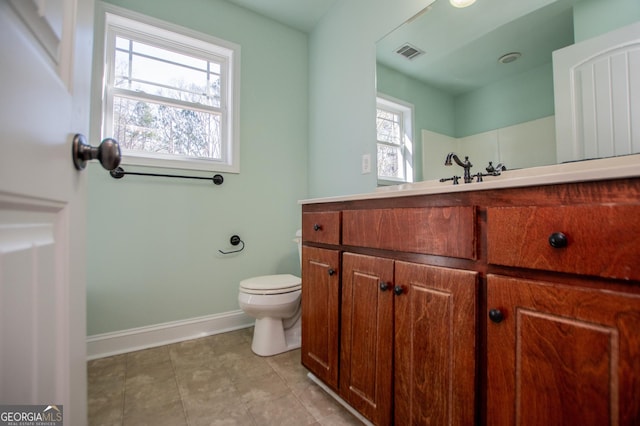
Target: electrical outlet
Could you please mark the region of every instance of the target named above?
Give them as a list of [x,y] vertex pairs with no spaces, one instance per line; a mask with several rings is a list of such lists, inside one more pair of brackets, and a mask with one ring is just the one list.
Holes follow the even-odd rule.
[[369,154],[363,154],[362,157],[362,174],[366,174],[371,173],[371,155]]

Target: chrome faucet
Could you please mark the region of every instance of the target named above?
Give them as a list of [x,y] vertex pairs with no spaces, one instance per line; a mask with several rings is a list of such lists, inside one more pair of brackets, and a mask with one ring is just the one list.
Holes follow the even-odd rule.
[[[473,165],[469,160],[468,156],[465,156],[465,160],[462,162],[454,152],[447,154],[444,165],[448,166],[452,165],[452,159],[457,164],[464,169],[464,183],[472,183],[475,176],[477,182],[483,182],[483,178],[486,176],[499,176],[501,172],[507,170],[506,166],[502,162],[494,166],[491,160],[486,168],[487,173],[479,172],[477,174],[471,175],[470,170]],[[460,177],[458,176],[454,176],[450,178],[443,178],[439,180],[440,182],[453,181],[454,186],[458,184]]]
[[469,156],[465,156],[465,160],[461,161],[455,153],[451,152],[452,153],[447,154],[446,159],[444,165],[447,166],[452,166],[452,158],[457,164],[464,169],[464,174],[463,178],[465,183],[471,183],[473,178],[470,173],[470,170],[473,165],[469,160]]

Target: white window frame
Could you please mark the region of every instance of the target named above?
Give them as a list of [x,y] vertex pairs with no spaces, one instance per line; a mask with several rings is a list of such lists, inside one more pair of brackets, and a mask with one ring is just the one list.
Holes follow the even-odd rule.
[[100,62],[96,71],[100,81],[102,97],[100,124],[101,138],[111,137],[110,133],[113,128],[113,89],[107,86],[112,79],[115,42],[115,34],[131,37],[152,45],[177,51],[187,55],[208,59],[215,58],[216,62],[221,62],[221,97],[227,101],[220,104],[222,134],[221,159],[208,159],[166,154],[148,153],[137,151],[123,150],[122,164],[207,171],[239,173],[240,169],[239,101],[240,97],[240,46],[236,44],[124,9],[101,3],[103,22],[102,40],[98,40],[103,49]]
[[[414,106],[407,102],[378,92],[376,100],[376,109],[381,109],[393,112],[401,115],[401,134],[400,151],[402,156],[403,168],[403,177],[395,179],[387,177],[382,177],[378,176],[378,185],[381,186],[413,182],[413,138]],[[376,153],[378,144],[385,144],[385,142],[378,141],[376,137]],[[378,168],[376,166],[376,174]]]

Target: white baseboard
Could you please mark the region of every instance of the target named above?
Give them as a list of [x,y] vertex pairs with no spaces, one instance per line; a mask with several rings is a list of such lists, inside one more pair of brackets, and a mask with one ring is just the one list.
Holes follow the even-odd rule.
[[148,326],[114,332],[100,334],[87,337],[87,359],[90,360],[164,345],[226,332],[249,327],[253,325],[255,320],[240,310],[218,314]]

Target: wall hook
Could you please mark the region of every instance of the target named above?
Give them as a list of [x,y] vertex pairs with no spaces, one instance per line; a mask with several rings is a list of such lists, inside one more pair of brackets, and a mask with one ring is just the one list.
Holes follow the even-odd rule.
[[230,254],[239,252],[243,250],[245,246],[245,244],[238,235],[234,235],[230,237],[230,244],[233,246],[237,246],[238,244],[242,244],[241,248],[237,250],[228,251],[218,250],[221,254]]

